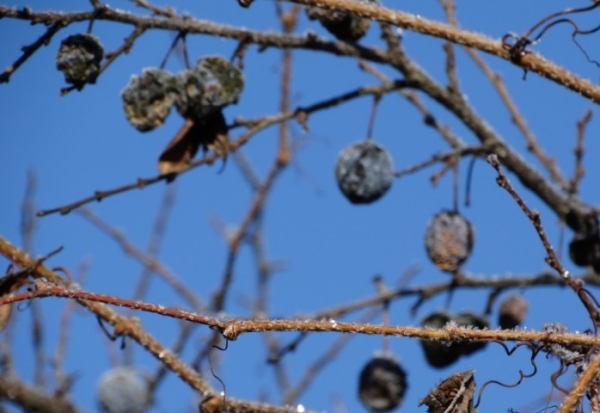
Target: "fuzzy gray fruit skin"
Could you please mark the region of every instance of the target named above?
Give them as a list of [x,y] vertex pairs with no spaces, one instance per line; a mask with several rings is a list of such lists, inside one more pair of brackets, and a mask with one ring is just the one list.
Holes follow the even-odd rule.
[[57,69],[63,72],[66,82],[72,84],[77,88],[81,88],[87,83],[95,83],[97,77],[99,73],[100,64],[104,56],[104,51],[102,46],[97,38],[90,34],[76,34],[65,38],[61,43],[56,59]]
[[97,387],[97,397],[100,410],[104,413],[143,413],[148,406],[150,400],[146,383],[144,383],[134,369],[126,367],[118,367],[104,373],[99,379]]
[[122,101],[125,114],[130,124],[140,131],[145,132],[162,125],[169,114],[174,103],[177,90],[175,76],[165,70],[154,68],[145,68],[140,76],[133,75],[128,84],[121,92]]
[[393,355],[386,353],[382,353],[374,356],[364,367],[361,372],[359,380],[359,397],[364,406],[371,411],[376,412],[383,412],[392,410],[399,406],[402,401],[408,385],[407,382],[406,373]]
[[175,104],[180,114],[185,118],[198,120],[230,104],[237,103],[244,86],[244,77],[242,71],[221,56],[208,56],[200,59],[194,68],[181,72],[177,77],[179,91]]
[[371,141],[367,140],[352,145],[342,150],[338,157],[335,169],[336,179],[340,189],[350,202],[357,204],[365,204],[373,202],[383,196],[391,186],[394,176],[394,170],[392,158],[385,148]]

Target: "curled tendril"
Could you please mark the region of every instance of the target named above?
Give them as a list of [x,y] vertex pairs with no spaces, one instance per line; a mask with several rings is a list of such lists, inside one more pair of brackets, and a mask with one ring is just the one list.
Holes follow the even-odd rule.
[[[527,47],[538,42],[549,29],[557,25],[564,23],[570,24],[573,28],[571,36],[573,41],[584,55],[589,62],[594,64],[600,68],[600,62],[591,58],[589,55],[576,39],[576,35],[585,35],[592,34],[600,30],[600,25],[588,30],[581,30],[573,20],[562,16],[590,11],[596,7],[600,6],[600,2],[596,2],[589,6],[578,8],[568,8],[561,11],[550,14],[539,21],[521,36],[511,33],[504,35],[501,40],[503,48],[509,51],[509,55],[512,61],[518,62],[522,57],[528,53]],[[534,33],[539,30],[539,32],[536,36],[532,37]]]
[[509,349],[507,345],[500,341],[493,340],[490,342],[494,342],[502,346],[508,356],[510,356],[519,348],[524,346],[529,348],[531,352],[530,360],[533,370],[531,373],[525,373],[521,370],[518,371],[519,375],[519,378],[516,383],[508,384],[495,380],[490,380],[484,383],[480,388],[476,403],[474,405],[475,408],[479,407],[484,389],[490,384],[496,384],[508,388],[513,388],[519,386],[524,379],[533,377],[537,372],[537,367],[535,360],[542,348],[541,346],[527,342],[518,342],[513,348]]

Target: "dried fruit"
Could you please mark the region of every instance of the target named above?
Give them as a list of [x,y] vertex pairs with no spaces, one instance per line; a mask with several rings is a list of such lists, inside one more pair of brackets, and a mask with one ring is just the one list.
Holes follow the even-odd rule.
[[68,37],[62,41],[56,59],[58,70],[62,71],[66,82],[72,84],[80,89],[87,83],[95,83],[97,77],[99,73],[100,65],[104,55],[104,51],[102,46],[97,38],[90,34],[76,34]]
[[201,58],[193,69],[181,72],[178,76],[178,84],[179,92],[176,102],[177,108],[181,115],[190,119],[200,119],[209,114],[230,104],[237,102],[244,86],[244,79],[242,71],[225,59],[219,56]]
[[149,131],[157,127],[162,125],[169,114],[175,100],[176,92],[176,78],[170,72],[157,68],[145,68],[140,76],[133,75],[128,84],[121,92],[121,96],[126,117],[132,126],[136,127],[139,131]]
[[436,387],[424,398],[419,402],[419,406],[424,405],[428,407],[427,413],[476,413],[477,411],[473,404],[473,400],[476,386],[472,370],[453,374],[443,381]]
[[580,234],[576,234],[573,239],[569,244],[569,255],[574,264],[581,266],[585,266],[592,265],[596,262],[600,261],[600,238],[597,236],[589,236]]
[[[420,340],[428,363],[433,367],[440,368],[446,367],[452,364],[458,360],[462,353],[461,349],[455,344],[448,344],[442,341],[430,340]],[[421,322],[421,327],[428,327],[434,329],[442,329],[452,318],[447,312],[435,312],[424,318]]]
[[512,329],[521,324],[527,315],[528,307],[527,302],[521,294],[513,294],[504,299],[500,306],[498,320],[499,325],[503,329]]
[[[364,36],[368,30],[370,25],[370,20],[348,13],[335,10],[330,10],[318,7],[310,7],[306,9],[309,20],[317,20],[331,33],[338,39],[350,42],[355,42]],[[360,3],[367,4],[374,4],[375,0],[353,0]]]
[[474,232],[471,223],[457,212],[447,210],[443,210],[432,218],[427,226],[425,238],[425,244],[428,256],[437,267],[443,271],[454,272],[467,260],[472,250],[474,239]]
[[99,380],[97,390],[97,397],[99,406],[102,412],[107,413],[143,413],[149,405],[150,399],[146,384],[142,381],[134,369],[126,367],[118,367],[104,373]]
[[357,204],[373,202],[385,194],[392,184],[394,173],[392,158],[386,149],[370,140],[366,140],[352,145],[342,150],[337,159],[335,170],[337,182],[341,190],[350,201]]
[[[455,321],[457,325],[464,327],[473,327],[479,329],[484,329],[489,328],[489,322],[484,317],[468,312],[463,312],[452,317],[453,321]],[[457,346],[461,353],[461,355],[469,355],[484,348],[488,344],[485,342],[462,342],[453,344],[453,346]]]
[[381,353],[375,355],[363,368],[360,374],[358,391],[360,399],[364,406],[371,411],[378,412],[383,412],[391,410],[399,406],[402,401],[407,388],[406,372],[403,370],[398,361],[392,354],[386,353]]

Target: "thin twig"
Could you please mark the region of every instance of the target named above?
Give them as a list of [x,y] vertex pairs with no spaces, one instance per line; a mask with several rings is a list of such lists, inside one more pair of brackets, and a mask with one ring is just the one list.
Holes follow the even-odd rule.
[[79,214],[97,228],[115,240],[125,252],[129,256],[135,259],[154,272],[164,280],[169,285],[197,311],[203,311],[205,307],[192,290],[185,285],[176,275],[151,255],[144,253],[138,249],[120,232],[109,225],[88,209],[81,209]]
[[493,72],[487,64],[475,50],[465,47],[463,49],[471,58],[493,85],[509,113],[512,121],[523,136],[527,144],[527,148],[534,156],[538,158],[541,164],[545,167],[553,181],[556,182],[563,191],[567,191],[569,187],[568,181],[560,170],[554,159],[546,154],[536,138],[534,134],[528,126],[525,118],[520,111],[511,96],[503,81],[502,77],[498,74]]
[[[248,130],[240,135],[237,139],[230,143],[230,150],[234,151],[245,144],[252,136],[268,127],[301,115],[306,115],[339,105],[360,97],[391,92],[399,88],[410,87],[411,82],[399,81],[375,86],[361,87],[341,95],[304,107],[299,107],[294,111],[265,116],[249,122],[250,126]],[[173,173],[149,178],[140,178],[134,183],[103,191],[96,191],[93,195],[63,206],[37,212],[37,216],[41,217],[56,213],[66,214],[84,205],[135,189],[143,189],[158,182],[172,180]],[[198,160],[192,162],[177,174],[182,174],[202,165],[211,165],[219,157],[215,154],[211,153]]]
[[[43,35],[39,37],[36,41],[29,45],[22,47],[22,54],[13,64],[6,68],[4,72],[0,73],[0,84],[8,82],[12,74],[36,52],[41,46],[48,45],[53,36],[59,31],[67,26],[69,24],[60,20],[52,24],[51,24]],[[2,10],[0,10],[0,16],[2,16]],[[27,13],[24,10],[23,13]]]
[[583,158],[585,151],[584,146],[585,130],[592,118],[593,113],[591,109],[588,109],[582,118],[577,123],[577,139],[574,151],[575,157],[575,169],[574,174],[569,186],[569,193],[574,195],[579,193],[579,186],[583,177],[585,174],[585,170],[583,166]]
[[574,279],[561,263],[547,237],[541,221],[541,217],[539,212],[530,210],[524,201],[512,186],[502,171],[498,159],[497,155],[489,155],[487,160],[497,172],[498,176],[496,180],[497,184],[508,192],[532,223],[547,253],[545,260],[559,275],[576,294],[586,309],[594,326],[597,327],[600,323],[600,314],[590,295],[584,291],[582,283]]

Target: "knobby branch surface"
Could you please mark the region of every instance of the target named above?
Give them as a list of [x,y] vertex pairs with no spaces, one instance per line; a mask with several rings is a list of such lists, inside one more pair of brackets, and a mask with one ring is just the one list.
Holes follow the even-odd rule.
[[435,329],[407,326],[393,326],[344,322],[339,322],[333,319],[323,320],[301,319],[223,319],[163,306],[119,298],[112,296],[75,290],[50,284],[44,281],[37,281],[35,290],[28,292],[0,298],[0,304],[14,303],[35,298],[58,297],[73,299],[90,304],[102,303],[124,307],[205,325],[220,332],[227,339],[233,341],[238,339],[241,335],[249,333],[276,332],[329,332],[371,335],[406,337],[452,342],[469,341],[521,341],[547,343],[567,343],[576,345],[593,346],[600,345],[600,338],[593,335],[574,333],[551,333],[546,331],[492,330],[481,330],[459,326],[454,323],[449,323],[441,329]]
[[[221,410],[228,408],[234,411],[247,412],[262,412],[281,413],[295,411],[291,409],[229,398],[212,397],[219,393],[195,371],[184,363],[167,348],[162,345],[147,332],[136,319],[123,317],[107,306],[98,301],[91,301],[84,298],[77,298],[77,302],[95,314],[104,321],[114,327],[115,335],[129,337],[138,343],[177,376],[206,399],[218,399]],[[61,289],[65,296],[79,293],[59,275],[25,253],[13,245],[3,237],[0,237],[0,254],[38,280],[44,278],[51,288]],[[6,300],[10,301],[11,296],[3,296],[0,301]],[[38,281],[36,285],[40,286],[45,283]]]

